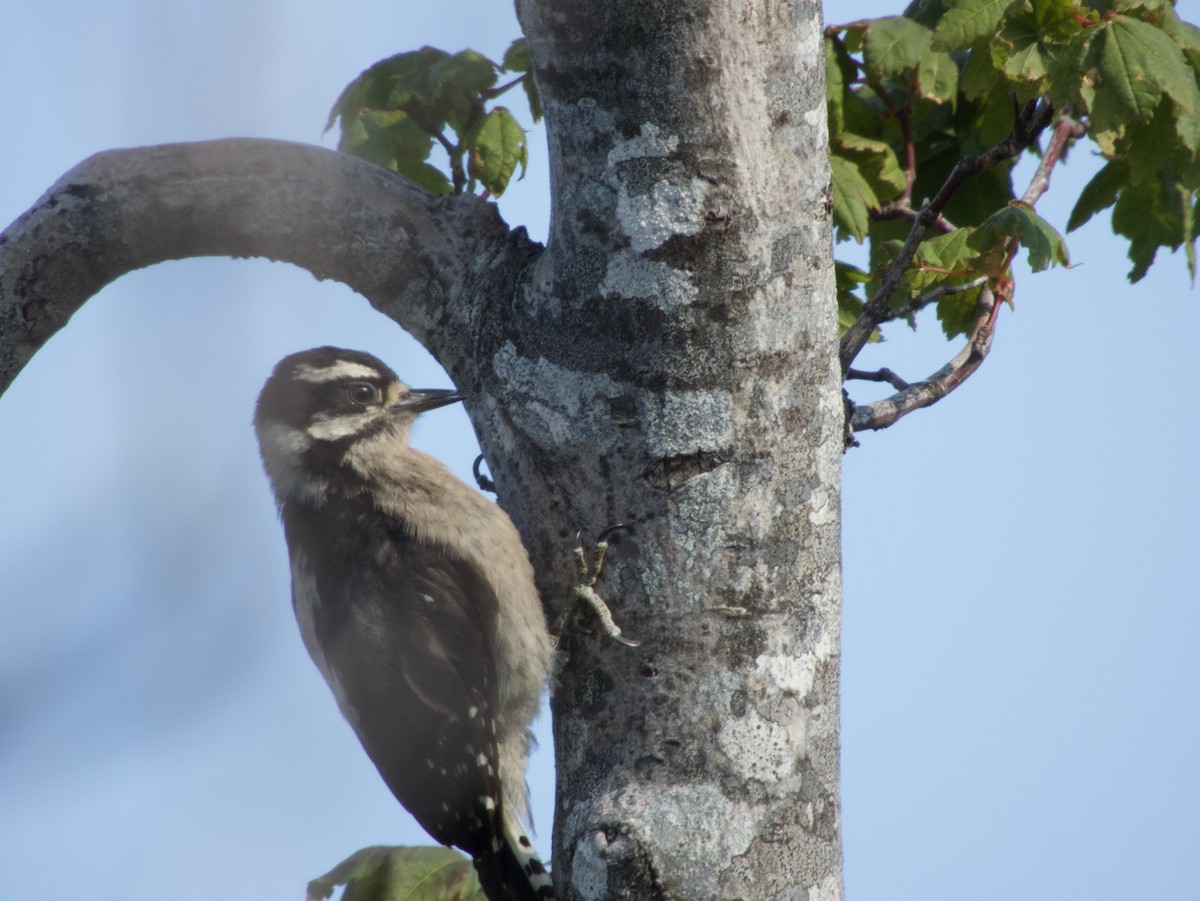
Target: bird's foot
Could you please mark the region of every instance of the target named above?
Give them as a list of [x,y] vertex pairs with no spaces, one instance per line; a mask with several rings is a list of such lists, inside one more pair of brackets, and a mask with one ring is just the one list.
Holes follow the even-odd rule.
[[489,475],[483,474],[481,470],[481,464],[485,462],[485,456],[481,453],[475,459],[473,463],[472,470],[476,483],[480,490],[488,493],[497,494],[496,485]]
[[[609,545],[608,538],[615,533],[627,527],[623,524],[617,524],[606,529],[599,535],[590,560],[583,544],[583,536],[586,530],[581,530],[577,535],[577,544],[574,550],[578,579],[573,589],[573,599],[584,603],[591,609],[606,635],[627,647],[638,647],[640,642],[624,637],[620,628],[615,622],[607,604],[595,589]],[[568,605],[559,625],[563,626],[575,604]]]

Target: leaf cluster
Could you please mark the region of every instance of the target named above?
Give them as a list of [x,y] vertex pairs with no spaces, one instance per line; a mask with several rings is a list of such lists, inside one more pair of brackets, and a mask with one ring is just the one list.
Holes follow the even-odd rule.
[[[541,116],[540,100],[531,73],[531,59],[525,39],[519,39],[510,46],[500,64],[470,49],[453,54],[428,46],[415,51],[398,54],[373,65],[347,86],[332,107],[325,130],[340,122],[339,149],[399,172],[435,194],[459,193],[480,188],[497,197],[506,189],[519,165],[523,176],[528,157],[525,132],[509,109],[493,101],[519,84],[523,88],[535,123]],[[449,157],[449,176],[429,161],[436,142]],[[503,72],[515,74],[507,83],[497,85]]]
[[375,846],[360,850],[308,885],[307,894],[308,901],[323,901],[331,896],[337,886],[346,885],[341,901],[485,901],[471,861],[451,848],[428,846]]
[[1200,68],[1200,29],[1179,19],[1172,4],[1164,0],[1137,2],[1115,2],[1095,26],[1072,42],[1070,62],[1062,67],[1087,73],[1075,96],[1069,96],[1070,83],[1051,85],[1065,99],[1087,111],[1091,135],[1107,162],[1082,192],[1067,222],[1068,231],[1078,228],[1098,212],[1111,207],[1113,230],[1130,240],[1131,282],[1144,277],[1160,248],[1184,249],[1193,281],[1197,272],[1194,245],[1200,172],[1200,90],[1197,85],[1197,72]]
[[[825,46],[834,217],[837,239],[869,243],[869,269],[838,264],[839,317],[844,329],[863,312],[865,296],[875,298],[925,202],[937,200],[936,235],[920,243],[888,303],[887,319],[906,317],[933,302],[947,336],[970,333],[978,293],[984,285],[1004,299],[1011,297],[1011,262],[1018,249],[1025,249],[1033,271],[1069,263],[1063,236],[1033,209],[1047,184],[1034,184],[1018,199],[1012,184],[1012,168],[1021,152],[1044,153],[1039,134],[1067,118],[1073,126],[1043,165],[1052,166],[1086,132],[1107,162],[1081,195],[1067,225],[1069,231],[1112,205],[1114,230],[1130,239],[1131,280],[1142,278],[1160,247],[1186,247],[1192,275],[1196,190],[1200,185],[1200,30],[1180,20],[1170,0],[915,0],[902,15],[828,27]],[[962,179],[964,161],[976,163]]]

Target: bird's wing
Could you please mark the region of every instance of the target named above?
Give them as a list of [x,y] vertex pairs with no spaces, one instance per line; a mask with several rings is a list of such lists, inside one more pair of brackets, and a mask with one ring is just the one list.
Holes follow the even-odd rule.
[[312,574],[319,600],[312,612],[314,631],[324,657],[327,679],[364,747],[392,792],[434,838],[478,856],[489,850],[502,805],[494,722],[496,691],[490,646],[499,603],[479,570],[451,557],[443,550],[420,543],[400,527],[380,528],[377,517],[339,525],[296,522],[297,516],[284,516],[288,531],[319,528],[328,565],[314,567]]

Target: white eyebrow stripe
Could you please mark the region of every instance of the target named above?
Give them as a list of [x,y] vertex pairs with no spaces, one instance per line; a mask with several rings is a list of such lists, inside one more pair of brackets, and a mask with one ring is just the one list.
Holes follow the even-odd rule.
[[296,367],[293,374],[293,379],[314,383],[321,383],[350,378],[378,379],[380,374],[377,370],[364,364],[343,360],[326,367],[316,367],[306,364],[301,364]]

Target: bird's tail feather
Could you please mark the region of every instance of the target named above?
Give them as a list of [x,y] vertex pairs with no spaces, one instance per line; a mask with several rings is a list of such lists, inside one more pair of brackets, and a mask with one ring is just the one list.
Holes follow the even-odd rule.
[[473,860],[481,885],[489,901],[554,901],[555,897],[552,880],[528,838],[518,825],[514,827],[515,816],[503,817],[503,831],[494,842],[491,850]]

